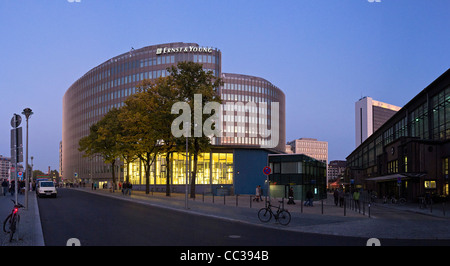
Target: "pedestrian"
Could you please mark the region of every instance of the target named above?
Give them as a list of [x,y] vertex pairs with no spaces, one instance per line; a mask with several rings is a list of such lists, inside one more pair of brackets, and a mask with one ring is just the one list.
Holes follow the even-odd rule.
[[357,209],[360,210],[360,204],[359,202],[360,194],[359,190],[355,190],[353,194],[353,199],[355,203],[355,207],[359,208]]
[[304,204],[306,206],[311,206],[312,208],[313,204],[313,195],[311,190],[308,190],[306,194],[306,200]]
[[11,194],[12,197],[15,193],[15,182],[13,179],[10,183],[10,187],[9,190]]
[[259,191],[259,200],[262,201],[262,196],[263,192],[262,194],[262,189],[260,185],[258,185]]
[[3,192],[3,196],[6,196],[7,188],[8,190],[8,185],[9,185],[6,179],[3,179],[3,181],[1,185],[2,187]]
[[255,198],[252,200],[255,201],[259,202],[260,196],[259,194],[260,192],[258,184],[256,187],[255,194]]
[[294,192],[293,187],[290,187],[288,195],[288,200],[287,204],[295,204],[294,199]]
[[344,203],[344,193],[343,189],[339,189],[339,206],[342,207],[343,207]]
[[339,198],[339,192],[337,189],[333,191],[335,192],[333,193],[335,206],[338,206]]
[[129,181],[128,184],[128,190],[129,196],[131,196],[132,186],[132,185]]

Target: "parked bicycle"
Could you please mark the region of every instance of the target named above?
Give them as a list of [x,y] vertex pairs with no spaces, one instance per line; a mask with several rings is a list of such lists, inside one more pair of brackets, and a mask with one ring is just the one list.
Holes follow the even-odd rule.
[[[280,204],[278,207],[272,206],[269,200],[267,207],[260,209],[258,213],[258,217],[261,222],[267,222],[271,220],[272,216],[274,216],[277,221],[282,225],[286,225],[290,224],[291,216],[288,210],[284,209],[284,202],[279,200]],[[277,208],[277,211],[275,212],[272,211],[272,207]]]
[[389,197],[385,196],[383,198],[383,204],[389,203],[394,204],[398,204],[402,205],[406,203],[406,199],[404,198],[400,198],[398,199],[393,196]]
[[406,203],[406,199],[405,198],[401,198],[397,199],[394,197],[391,198],[391,203],[394,204],[398,204],[402,205]]
[[24,208],[23,204],[18,203],[16,204],[14,200],[10,199],[14,202],[14,207],[11,213],[6,218],[3,223],[3,231],[8,234],[9,234],[9,241],[11,242],[16,231],[18,227],[18,225],[20,221],[20,216],[18,212],[19,207],[20,208]]

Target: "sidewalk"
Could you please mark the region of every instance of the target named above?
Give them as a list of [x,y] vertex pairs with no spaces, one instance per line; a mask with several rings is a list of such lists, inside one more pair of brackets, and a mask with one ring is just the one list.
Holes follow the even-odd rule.
[[[426,215],[426,210],[420,214],[412,212],[413,206],[379,206],[382,204],[372,204],[370,219],[368,215],[368,206],[365,205],[365,215],[354,210],[347,207],[344,214],[344,208],[335,206],[331,197],[323,201],[323,209],[321,201],[314,201],[314,207],[301,207],[300,201],[296,201],[295,205],[284,205],[290,211],[292,218],[288,226],[281,225],[272,220],[266,224],[259,221],[257,214],[258,210],[266,203],[253,201],[253,196],[249,195],[231,196],[225,196],[198,195],[195,200],[188,198],[186,210],[185,194],[173,193],[168,197],[163,193],[153,193],[147,194],[143,191],[132,191],[132,196],[124,196],[119,190],[113,193],[106,189],[91,190],[90,188],[76,188],[79,190],[100,195],[112,197],[148,205],[213,217],[238,222],[286,230],[310,233],[338,235],[343,236],[351,236],[369,238],[373,237],[382,238],[409,239],[450,239],[450,215],[448,214],[444,217],[434,217],[439,214],[433,209],[433,216]],[[272,205],[278,205],[278,199],[272,199]]]
[[[44,242],[37,201],[35,192],[31,191],[28,195],[28,209],[21,208],[19,211],[20,216],[19,231],[14,236],[12,242],[9,242],[9,235],[3,232],[3,221],[11,212],[14,206],[11,200],[15,200],[15,197],[8,193],[6,196],[0,195],[0,246],[44,246]],[[25,206],[25,195],[18,194],[18,202]]]

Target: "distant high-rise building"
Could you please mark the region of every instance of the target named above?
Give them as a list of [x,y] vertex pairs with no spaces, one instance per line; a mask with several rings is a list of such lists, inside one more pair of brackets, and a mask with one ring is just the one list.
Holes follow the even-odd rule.
[[355,143],[357,147],[374,132],[398,111],[401,107],[381,102],[374,100],[370,97],[364,97],[355,103]]
[[7,157],[2,157],[4,156],[0,155],[0,179],[10,179],[10,170],[12,165],[11,162],[11,158]]
[[330,161],[330,163],[328,165],[327,174],[328,180],[335,180],[342,176],[344,174],[346,166],[346,161],[344,160],[333,160],[335,161]]
[[324,141],[319,141],[313,138],[300,138],[295,140],[294,140],[287,143],[291,148],[292,153],[297,154],[304,154],[325,163],[328,163],[328,142]]

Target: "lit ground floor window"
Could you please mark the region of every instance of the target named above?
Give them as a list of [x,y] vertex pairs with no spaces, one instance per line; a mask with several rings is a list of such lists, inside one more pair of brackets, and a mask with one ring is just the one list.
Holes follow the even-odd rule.
[[[233,184],[233,153],[229,152],[209,152],[199,154],[197,164],[196,184],[201,184],[205,185],[212,184]],[[150,169],[150,185],[163,185],[167,183],[167,178],[169,178],[169,183],[175,185],[186,184],[186,153],[171,153],[169,162],[166,162],[166,154],[159,154]],[[131,184],[141,185],[145,185],[145,174],[144,165],[138,159],[130,163],[129,170],[129,176]],[[188,159],[190,166],[190,172],[193,171],[194,158],[191,154]]]

